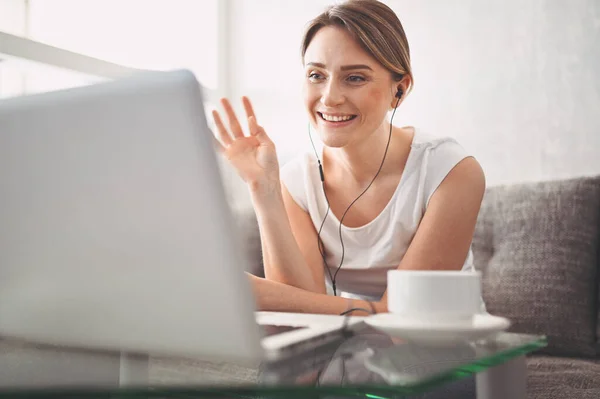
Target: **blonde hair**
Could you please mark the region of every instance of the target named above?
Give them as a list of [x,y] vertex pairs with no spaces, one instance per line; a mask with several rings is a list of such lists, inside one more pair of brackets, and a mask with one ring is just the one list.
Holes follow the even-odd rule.
[[362,47],[366,51],[391,73],[394,80],[399,81],[405,76],[410,76],[410,83],[409,91],[412,87],[413,77],[410,61],[410,54],[409,45],[402,25],[394,11],[384,4],[376,0],[349,0],[329,7],[324,12],[309,22],[302,41],[301,52],[302,59],[304,63],[304,56],[311,41],[320,29],[327,26],[336,26],[345,29]]

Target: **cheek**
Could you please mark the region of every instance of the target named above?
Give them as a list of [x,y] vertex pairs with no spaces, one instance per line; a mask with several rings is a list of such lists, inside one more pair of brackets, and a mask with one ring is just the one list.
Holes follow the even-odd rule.
[[315,102],[319,101],[320,95],[318,90],[310,85],[304,84],[302,90],[303,101],[307,110],[310,112],[314,107]]
[[363,98],[362,103],[362,107],[371,115],[376,118],[383,117],[386,113],[388,109],[388,101],[387,97],[381,89],[373,88],[368,90]]
[[309,101],[313,94],[311,89],[307,84],[303,84],[302,87],[302,94],[304,102],[306,103]]
[[367,101],[373,106],[375,106],[382,103],[384,99],[384,94],[383,96],[382,90],[376,88],[372,88],[368,91],[367,96]]

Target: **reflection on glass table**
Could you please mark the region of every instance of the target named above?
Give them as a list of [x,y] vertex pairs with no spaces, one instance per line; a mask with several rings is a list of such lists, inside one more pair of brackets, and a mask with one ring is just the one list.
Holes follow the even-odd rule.
[[486,341],[458,344],[448,347],[427,347],[400,341],[361,324],[335,342],[305,352],[294,358],[278,362],[255,364],[239,364],[141,355],[129,356],[127,366],[142,373],[148,382],[142,384],[124,385],[123,364],[118,353],[97,352],[18,343],[0,340],[0,395],[54,395],[58,397],[70,394],[80,397],[108,394],[123,397],[317,397],[324,395],[379,397],[398,397],[428,392],[471,375],[477,375],[477,398],[493,398],[506,396],[505,387],[513,389],[511,398],[524,395],[525,376],[524,355],[546,346],[546,337],[507,333],[501,333]]

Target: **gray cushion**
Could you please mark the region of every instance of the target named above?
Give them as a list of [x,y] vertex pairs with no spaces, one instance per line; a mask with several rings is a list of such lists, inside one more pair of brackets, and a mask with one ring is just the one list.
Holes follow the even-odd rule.
[[600,217],[600,177],[493,187],[487,190],[479,217],[473,242],[476,267],[483,271],[483,293],[489,313],[506,316],[513,321],[512,331],[548,335],[549,344],[545,351],[550,354],[592,356],[596,354],[597,286],[598,252]]
[[239,235],[243,253],[247,260],[248,272],[264,278],[264,272],[260,234],[256,214],[251,206],[241,206],[236,208],[232,208],[234,218]]
[[580,359],[544,356],[533,356],[527,359],[528,373],[528,398],[533,399],[557,399],[570,398],[568,399],[600,398],[600,360],[586,359]]

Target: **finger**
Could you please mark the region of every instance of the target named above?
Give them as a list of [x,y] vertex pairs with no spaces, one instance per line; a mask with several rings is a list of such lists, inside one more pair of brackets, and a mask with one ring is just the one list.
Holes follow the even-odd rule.
[[242,103],[246,114],[249,119],[252,115],[253,116],[256,118],[252,105],[248,97],[244,96],[242,98]]
[[249,127],[249,131],[252,136],[257,136],[260,132],[261,134],[262,129],[258,124],[254,115],[250,115],[248,118]]
[[244,137],[244,134],[240,124],[230,103],[226,98],[221,99],[221,103],[227,115],[229,124],[233,137],[238,138]]
[[233,142],[232,141],[231,137],[224,125],[219,114],[216,110],[213,110],[212,113],[213,118],[219,134],[220,141],[225,145],[229,145]]
[[249,131],[252,136],[256,136],[259,132],[259,127],[257,123],[255,114],[251,103],[248,97],[244,96],[242,98],[242,103],[244,107],[247,118],[248,116]]
[[249,125],[250,131],[252,136],[257,138],[260,143],[271,143],[270,139],[267,135],[263,127],[257,124],[256,119],[254,116],[250,116],[249,119]]
[[223,153],[227,150],[226,149],[218,139],[213,135],[212,139],[213,141],[213,143],[216,149],[219,153]]

